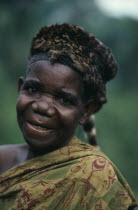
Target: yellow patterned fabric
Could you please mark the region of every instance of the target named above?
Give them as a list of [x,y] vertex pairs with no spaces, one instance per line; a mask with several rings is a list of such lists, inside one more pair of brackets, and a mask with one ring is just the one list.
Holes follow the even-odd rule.
[[7,210],[16,210],[20,209],[25,210],[33,210],[31,209],[44,210],[46,209],[51,210],[78,210],[82,209],[103,210],[105,209],[110,210],[123,210],[128,209],[129,206],[137,206],[136,200],[128,185],[120,173],[111,162],[104,154],[93,147],[80,141],[74,137],[71,141],[69,145],[52,152],[25,162],[9,170],[0,176],[0,209]]

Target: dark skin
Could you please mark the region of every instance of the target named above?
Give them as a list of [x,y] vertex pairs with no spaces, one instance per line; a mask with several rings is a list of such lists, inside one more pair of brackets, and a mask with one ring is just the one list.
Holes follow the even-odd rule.
[[83,124],[91,114],[95,111],[96,107],[92,101],[85,101],[83,96],[85,95],[84,91],[82,79],[80,75],[76,72],[70,68],[64,65],[58,63],[52,64],[48,61],[41,60],[34,63],[29,66],[29,72],[25,79],[21,77],[18,84],[19,94],[17,102],[17,120],[25,140],[27,144],[21,145],[9,145],[0,147],[0,173],[2,173],[14,166],[28,160],[47,153],[62,147],[68,144],[71,139],[78,124]]

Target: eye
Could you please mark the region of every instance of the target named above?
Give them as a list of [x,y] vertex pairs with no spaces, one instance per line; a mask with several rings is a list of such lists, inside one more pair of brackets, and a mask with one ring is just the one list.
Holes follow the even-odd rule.
[[60,99],[59,97],[59,101],[63,104],[66,105],[71,105],[71,101],[67,98],[65,98],[61,97]]
[[76,106],[77,105],[77,101],[73,99],[70,97],[59,97],[58,99],[61,104],[65,106]]
[[64,106],[72,106],[70,107],[75,106],[79,103],[78,102],[75,96],[74,97],[70,94],[62,92],[59,92],[59,93],[55,95],[55,97],[60,104]]
[[29,93],[33,95],[37,94],[39,92],[38,88],[32,87],[28,87],[28,91],[27,89],[28,93]]

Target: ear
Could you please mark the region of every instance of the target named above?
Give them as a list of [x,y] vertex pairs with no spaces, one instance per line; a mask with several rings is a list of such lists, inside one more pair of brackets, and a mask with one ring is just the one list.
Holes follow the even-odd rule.
[[18,93],[19,93],[24,83],[24,77],[20,77],[18,81]]
[[81,125],[84,125],[90,116],[97,110],[98,106],[93,100],[91,100],[87,101],[84,105],[84,109],[82,113],[82,115],[79,121],[80,126]]

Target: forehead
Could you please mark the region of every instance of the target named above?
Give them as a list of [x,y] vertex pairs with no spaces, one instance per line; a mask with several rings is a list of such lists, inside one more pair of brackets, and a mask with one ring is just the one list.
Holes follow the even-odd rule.
[[41,61],[37,61],[29,66],[28,69],[29,72],[27,76],[27,79],[35,79],[39,81],[44,85],[62,89],[68,89],[76,91],[79,93],[82,93],[83,85],[82,78],[79,73],[75,71],[69,67],[62,64],[56,63],[52,64],[48,61],[44,60],[39,60]]

